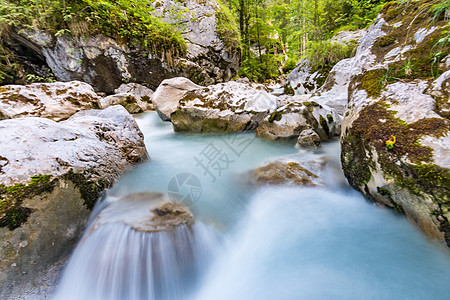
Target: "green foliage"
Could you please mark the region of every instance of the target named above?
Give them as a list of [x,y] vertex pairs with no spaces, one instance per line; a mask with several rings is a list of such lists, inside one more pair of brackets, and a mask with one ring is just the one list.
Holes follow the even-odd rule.
[[32,82],[44,82],[49,83],[56,82],[56,79],[52,76],[46,77],[42,77],[35,74],[27,74],[26,77],[27,81]]
[[309,60],[309,63],[311,67],[311,72],[314,72],[320,69],[332,68],[336,63],[343,59],[350,57],[352,53],[353,49],[350,47],[344,44],[327,41],[323,42],[310,42],[306,55]]
[[289,57],[287,61],[284,63],[283,68],[283,72],[286,74],[292,71],[296,66],[298,60],[296,58],[290,57]]
[[217,24],[216,30],[219,37],[224,43],[228,51],[229,50],[236,49],[241,47],[241,39],[240,34],[236,20],[235,16],[233,14],[230,9],[219,1],[220,5],[220,9],[216,12]]
[[15,58],[13,53],[2,45],[0,44],[0,84],[9,84],[14,83],[15,76],[17,72],[19,67],[18,66],[15,62]]
[[447,21],[450,20],[450,0],[442,0],[440,1],[436,1],[439,2],[435,4],[430,8],[430,12],[433,14],[432,21],[435,22],[441,18]]
[[45,0],[6,0],[0,6],[0,24],[25,28],[36,28],[50,32],[57,36],[68,34],[75,36],[100,33],[120,39],[132,46],[140,46],[154,53],[164,55],[171,62],[173,56],[184,55],[186,51],[186,43],[174,26],[163,22],[152,14],[154,8],[145,0],[121,0],[115,1],[67,0],[63,1]]
[[280,74],[279,68],[281,65],[281,57],[277,55],[269,54],[264,54],[259,57],[255,54],[251,54],[251,56],[244,61],[240,70],[238,74],[241,77],[247,77],[249,80],[257,82],[263,82],[270,79],[276,79]]

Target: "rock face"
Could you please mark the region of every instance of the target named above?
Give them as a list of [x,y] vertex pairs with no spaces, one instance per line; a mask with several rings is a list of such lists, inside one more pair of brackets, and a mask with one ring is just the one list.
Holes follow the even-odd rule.
[[3,300],[15,289],[19,288],[22,283],[37,279],[33,275],[46,270],[49,266],[68,255],[82,230],[93,206],[104,188],[110,186],[118,176],[135,164],[147,158],[147,154],[142,134],[132,116],[122,106],[113,106],[103,110],[91,110],[79,112],[64,122],[57,123],[49,119],[33,117],[0,121],[0,295]]
[[188,50],[186,58],[180,59],[177,63],[177,75],[186,77],[199,84],[206,85],[228,81],[237,74],[240,64],[240,50],[238,45],[233,43],[230,39],[238,39],[237,35],[233,37],[233,34],[223,29],[223,23],[227,22],[222,11],[221,4],[214,0],[199,1],[195,0],[178,1],[174,0],[162,0],[160,6],[156,4],[156,13],[163,17],[167,23],[178,22],[179,15],[172,18],[168,17],[169,13],[175,9],[185,12],[182,21],[186,25],[182,35],[188,43]]
[[[450,154],[450,123],[448,114],[449,102],[448,92],[449,80],[449,67],[445,62],[445,57],[448,53],[448,48],[439,48],[438,41],[444,36],[447,24],[442,15],[432,22],[429,10],[431,1],[417,1],[404,5],[391,2],[384,7],[380,15],[361,42],[354,59],[349,89],[349,101],[343,124],[341,140],[342,152],[341,159],[344,172],[350,184],[371,199],[400,211],[432,237],[444,241],[450,246]],[[385,143],[391,135],[397,138],[390,150]],[[436,63],[429,59],[430,50],[436,49],[435,57]]]
[[323,185],[324,183],[320,176],[320,174],[326,163],[325,157],[316,157],[305,161],[303,154],[296,154],[294,155],[286,156],[271,162],[266,163],[265,165],[249,172],[247,175],[250,179],[250,183],[257,185],[286,185],[309,186],[316,186]]
[[[327,92],[331,89],[334,84],[338,85],[339,90],[334,90],[333,94],[329,94],[329,98],[337,96],[341,99],[344,99],[340,88],[344,83],[349,81],[349,65],[351,65],[351,59],[345,59],[335,65],[332,69],[322,69],[312,72],[309,60],[307,59],[302,59],[297,63],[297,67],[287,76],[285,90],[290,90],[296,95],[313,94]],[[330,41],[333,43],[337,43],[353,47],[358,44],[367,31],[363,28],[362,30],[352,31],[342,31],[332,37]],[[322,104],[320,101],[314,100],[317,102]],[[340,102],[341,100],[334,100]]]
[[168,79],[164,80],[154,93],[152,99],[156,110],[161,119],[165,121],[170,121],[170,116],[177,108],[180,101],[183,97],[186,92],[197,89],[202,88],[202,87],[194,83],[188,79],[183,77],[175,77],[177,78]]
[[175,131],[192,132],[230,133],[256,129],[265,117],[275,110],[277,106],[277,98],[267,93],[261,85],[251,85],[235,82],[227,82],[199,89],[192,90],[185,93],[183,97],[179,102],[177,109],[170,115]]
[[[132,194],[113,202],[107,207],[100,212],[93,226],[93,230],[109,222],[120,222],[129,226],[138,231],[151,232],[170,231],[183,224],[189,226],[194,223],[194,218],[187,208],[177,203],[167,201],[162,193],[140,193],[138,194]],[[133,211],[131,216],[129,211]]]
[[177,76],[185,76],[200,84],[210,84],[229,80],[238,72],[240,60],[240,51],[238,45],[227,45],[219,36],[217,27],[220,22],[220,5],[214,0],[201,1],[189,0],[183,2],[168,0],[154,2],[155,14],[164,16],[166,22],[182,22],[184,27],[182,31],[188,47],[186,58],[176,59],[173,64],[163,55],[154,55],[140,49],[122,44],[113,38],[101,35],[82,37],[71,37],[64,35],[56,37],[41,31],[27,30],[18,33],[13,31],[10,36],[13,44],[17,44],[16,49],[27,49],[18,56],[31,52],[34,57],[50,67],[56,77],[60,81],[78,80],[91,84],[96,91],[111,93],[125,81],[131,81],[141,83],[154,89],[165,79]]
[[311,68],[307,59],[301,59],[298,63],[295,69],[287,76],[286,81],[287,86],[285,88],[285,93],[287,89],[288,90],[292,90],[295,95],[312,94],[322,85],[326,78],[327,74],[324,74],[319,71],[311,72]]
[[293,101],[279,108],[267,117],[263,121],[256,131],[256,136],[276,140],[290,140],[297,139],[302,131],[312,129],[319,135],[321,140],[325,141],[340,134],[340,129],[341,117],[337,114],[335,110],[325,105],[321,105],[313,101]]
[[336,110],[337,113],[342,117],[343,117],[345,109],[348,99],[348,89],[351,75],[351,71],[353,64],[354,58],[349,58],[340,61],[332,68],[323,85],[316,92],[310,99],[310,101],[313,101],[319,104],[328,106]]
[[360,42],[362,38],[363,38],[367,31],[367,29],[358,29],[360,30],[356,30],[352,31],[348,30],[341,31],[332,37],[331,40],[332,41],[338,42],[344,44],[348,44]]
[[80,110],[91,109],[100,107],[100,99],[91,86],[85,83],[77,81],[72,82],[38,83],[27,85],[10,85],[0,87],[0,120],[4,119],[26,117],[32,116],[48,118],[57,121],[66,119]]

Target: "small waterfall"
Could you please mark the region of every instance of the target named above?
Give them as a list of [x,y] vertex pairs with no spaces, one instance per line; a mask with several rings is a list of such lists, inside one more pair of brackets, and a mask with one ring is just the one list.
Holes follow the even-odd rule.
[[[211,142],[223,146],[222,136],[174,134],[170,123],[162,123],[155,112],[143,114],[137,121],[145,135],[152,160],[142,164],[122,177],[108,193],[108,197],[95,207],[86,232],[70,259],[55,295],[55,299],[97,300],[133,299],[152,300],[227,300],[256,299],[260,300],[331,299],[450,299],[450,252],[429,241],[403,217],[365,201],[360,194],[350,189],[340,168],[339,142],[326,143],[316,151],[298,151],[289,143],[275,143],[257,138],[240,157],[234,157],[235,162],[214,183],[196,167],[195,157]],[[325,167],[320,174],[325,186],[313,188],[268,186],[251,191],[238,176],[259,166],[264,161],[299,152],[305,161],[325,156]],[[150,191],[167,192],[168,184],[178,173],[190,172],[198,177],[202,185],[202,198],[191,208],[197,220],[206,220],[217,227],[188,222],[163,231],[153,223],[148,223],[148,213],[160,205],[154,202],[149,203]],[[147,193],[147,198],[129,197],[131,192]],[[251,136],[246,133],[239,136],[247,139]]]
[[129,218],[139,218],[143,211],[149,211],[134,203],[130,205],[118,205],[114,203],[102,210],[96,220],[89,227],[73,254],[66,268],[58,288],[53,299],[106,299],[110,300],[119,299],[182,299],[188,295],[200,278],[200,273],[206,269],[219,242],[215,229],[202,223],[195,223],[191,225],[181,224],[168,231],[153,232],[141,231],[133,227]]

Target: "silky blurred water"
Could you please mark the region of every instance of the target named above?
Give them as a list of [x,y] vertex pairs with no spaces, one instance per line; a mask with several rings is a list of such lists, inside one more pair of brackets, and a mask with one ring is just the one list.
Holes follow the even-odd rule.
[[[326,188],[279,187],[252,188],[248,185],[243,174],[267,160],[299,152],[293,144],[267,141],[255,138],[253,133],[234,135],[199,135],[174,133],[171,124],[160,121],[156,113],[150,112],[136,117],[144,136],[151,159],[124,175],[107,194],[106,200],[98,205],[94,214],[98,214],[108,204],[131,193],[155,191],[167,193],[169,183],[177,174],[188,173],[197,177],[201,185],[201,195],[191,209],[198,221],[193,229],[181,227],[174,233],[149,234],[135,231],[122,224],[107,224],[84,237],[73,254],[57,292],[55,299],[287,299],[450,299],[450,253],[448,249],[429,240],[402,216],[367,202],[362,196],[347,185],[339,166],[339,146],[337,142],[325,144],[319,151],[300,151],[305,160],[324,155],[328,157],[327,170],[322,174],[327,184]],[[220,168],[204,169],[197,161],[205,161],[214,153],[222,158]]]

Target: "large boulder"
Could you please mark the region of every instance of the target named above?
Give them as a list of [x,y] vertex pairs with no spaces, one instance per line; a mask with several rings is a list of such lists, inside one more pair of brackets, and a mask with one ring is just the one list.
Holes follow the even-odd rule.
[[187,91],[198,89],[203,87],[194,83],[190,80],[186,78],[182,77],[177,77],[175,78],[167,79],[162,82],[153,95],[152,99],[155,109],[162,120],[166,121],[170,121],[170,115],[177,109],[179,102]]
[[6,299],[24,283],[39,285],[36,275],[49,269],[51,265],[66,257],[70,253],[82,230],[93,206],[104,188],[111,186],[114,180],[135,164],[147,158],[147,154],[142,135],[133,117],[121,106],[115,106],[102,110],[91,110],[78,112],[67,120],[59,123],[46,118],[33,117],[4,120],[0,121],[0,294],[0,298]]
[[[335,110],[325,105],[319,104],[313,101],[295,101],[295,100],[277,109],[273,113],[266,117],[256,131],[256,136],[274,140],[292,140],[297,139],[304,130],[311,129],[317,133],[322,141],[324,141],[340,135],[340,130],[341,118]],[[295,95],[293,98],[296,99]]]
[[4,119],[26,117],[32,116],[35,117],[45,117],[56,121],[60,121],[68,118],[75,113],[81,110],[100,108],[100,98],[89,84],[77,81],[71,82],[37,83],[26,85],[9,85],[0,87],[0,120]]
[[[448,87],[450,82],[449,75],[449,67],[445,62],[445,57],[448,53],[448,48],[439,48],[439,42],[445,35],[448,24],[442,14],[433,19],[433,14],[429,11],[432,3],[428,1],[417,1],[406,4],[391,2],[385,5],[377,19],[361,42],[354,59],[349,89],[349,101],[343,122],[341,139],[342,151],[341,159],[344,172],[351,185],[376,202],[389,206],[403,213],[430,236],[446,242],[450,247],[450,136],[448,132],[450,128]],[[397,139],[391,148],[386,144],[392,134]]]
[[202,133],[200,132],[223,133],[230,133],[256,129],[260,125],[264,118],[274,111],[277,107],[277,98],[266,91],[263,86],[257,85],[251,85],[232,81],[198,89],[196,89],[186,92],[179,102],[177,109],[170,116],[175,131],[189,132]]
[[[165,52],[159,53],[152,53],[139,47],[125,44],[121,41],[105,35],[83,36],[60,35],[56,37],[43,31],[26,29],[18,30],[13,28],[9,35],[10,44],[19,58],[30,56],[34,62],[38,61],[44,66],[48,66],[59,81],[79,80],[91,84],[96,91],[111,93],[125,81],[141,83],[155,90],[163,79],[179,76],[185,76],[200,84],[211,84],[229,80],[238,72],[240,61],[240,52],[239,43],[226,42],[233,36],[224,29],[229,21],[222,12],[221,4],[213,0],[200,1],[192,0],[183,1],[163,0],[150,3],[155,8],[154,12],[156,16],[161,16],[166,23],[177,23],[187,44],[187,52],[184,58],[172,57]],[[27,64],[29,60],[25,59],[22,63]]]

